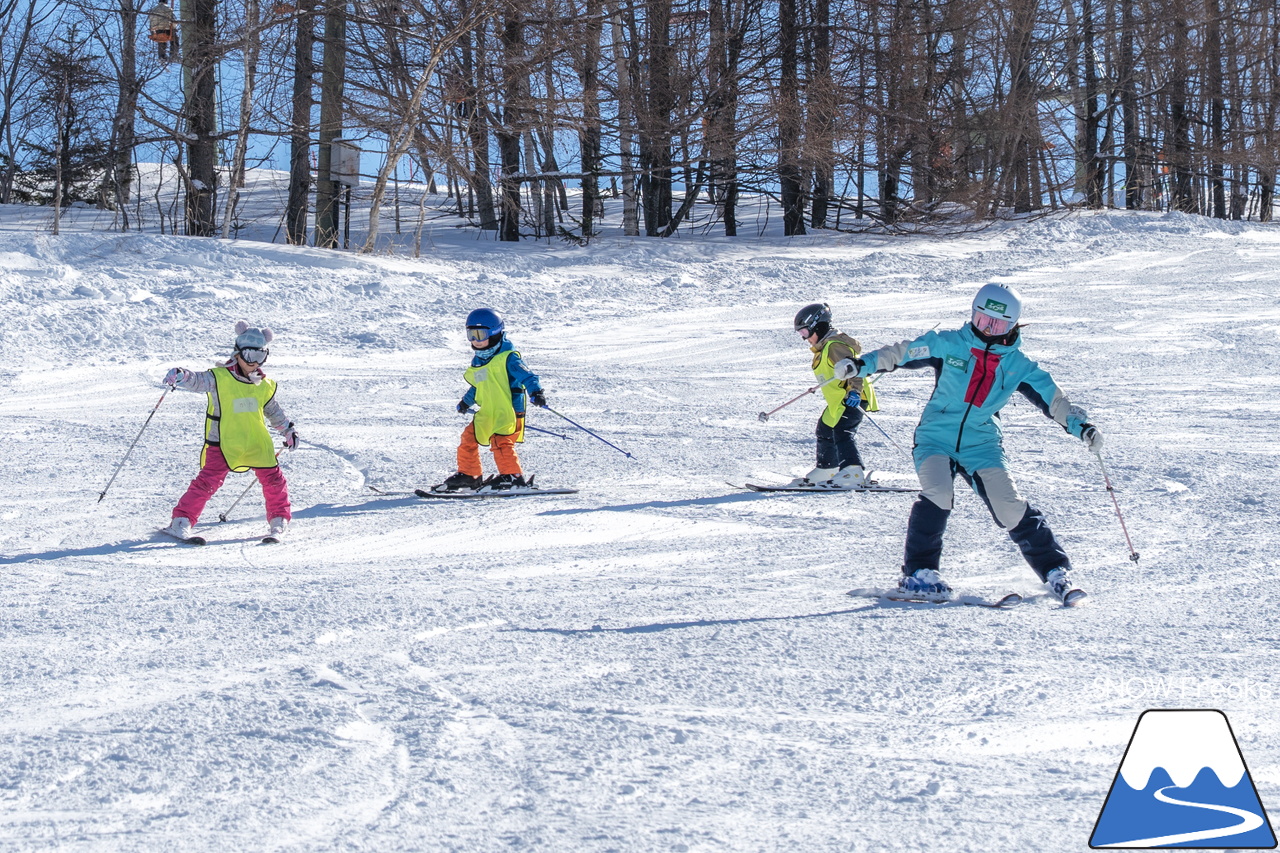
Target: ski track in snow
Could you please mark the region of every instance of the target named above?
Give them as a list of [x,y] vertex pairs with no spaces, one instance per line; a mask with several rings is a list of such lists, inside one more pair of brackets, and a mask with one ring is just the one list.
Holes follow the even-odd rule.
[[[794,240],[600,240],[583,249],[437,235],[423,259],[95,231],[64,236],[0,229],[0,433],[7,455],[0,495],[0,562],[7,581],[0,623],[0,848],[24,851],[243,850],[1083,850],[1139,712],[1150,707],[1216,707],[1229,714],[1264,803],[1280,801],[1275,621],[1280,390],[1280,233],[1275,226],[1115,213],[1009,224],[948,240],[823,234]],[[755,417],[813,380],[789,323],[798,305],[829,300],[841,327],[870,347],[963,322],[972,292],[987,279],[1014,283],[1029,300],[1025,346],[1105,432],[1109,467],[1141,560],[1132,565],[1094,457],[1023,401],[1005,409],[1007,443],[1022,492],[1046,513],[1074,560],[1088,606],[1057,608],[962,483],[943,558],[946,574],[962,591],[1022,591],[1030,600],[1013,610],[888,608],[846,597],[847,589],[893,582],[912,495],[773,496],[733,492],[723,481],[792,476],[810,468],[818,400],[803,400],[762,424]],[[240,317],[277,329],[268,368],[306,444],[284,459],[296,516],[284,546],[260,546],[262,503],[255,489],[224,525],[216,520],[249,481],[234,474],[205,511],[206,548],[175,546],[155,532],[196,470],[204,398],[170,393],[103,503],[94,501],[157,398],[168,366],[206,367],[225,352]],[[542,484],[581,488],[576,496],[451,503],[375,493],[429,485],[452,470],[467,353],[461,318],[481,303],[496,306],[554,406],[635,455],[633,462],[541,410],[529,423],[573,434],[571,442],[532,434],[520,455]],[[878,423],[906,447],[932,377],[903,371],[880,380]],[[906,477],[910,462],[869,426],[859,440],[872,468]],[[5,207],[0,224],[28,214]]]

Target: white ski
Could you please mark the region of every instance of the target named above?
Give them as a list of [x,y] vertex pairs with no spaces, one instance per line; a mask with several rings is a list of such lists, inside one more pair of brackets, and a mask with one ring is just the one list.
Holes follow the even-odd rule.
[[997,609],[1007,609],[1023,602],[1023,596],[1013,591],[993,598],[970,594],[955,594],[947,596],[905,592],[896,588],[860,588],[848,591],[848,596],[879,599],[897,602],[925,604],[937,606],[976,606]]
[[921,490],[917,487],[883,485],[874,483],[862,486],[846,487],[822,484],[803,486],[779,485],[771,485],[746,483],[744,487],[748,490],[756,492],[819,493],[879,492],[898,493],[916,493]]
[[203,536],[193,535],[183,537],[176,534],[167,528],[160,528],[159,532],[168,536],[178,541],[188,544],[201,546],[207,544],[207,540]]

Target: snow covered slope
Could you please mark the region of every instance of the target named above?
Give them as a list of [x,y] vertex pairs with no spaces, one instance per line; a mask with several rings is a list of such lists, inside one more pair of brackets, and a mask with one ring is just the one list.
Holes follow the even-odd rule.
[[[484,243],[463,232],[437,237],[421,260],[85,229],[60,236],[0,229],[0,567],[0,848],[24,851],[245,850],[1083,850],[1139,713],[1148,707],[1220,707],[1230,718],[1264,804],[1280,811],[1277,593],[1280,403],[1280,228],[1172,215],[1099,214],[1007,225],[948,240],[820,235],[798,239],[600,239],[587,248]],[[789,327],[800,304],[829,300],[841,327],[870,347],[964,322],[971,293],[988,279],[1015,284],[1027,298],[1025,346],[1106,434],[1108,463],[1141,560],[1132,565],[1094,457],[1023,401],[1005,410],[1008,444],[1022,493],[1044,510],[1072,556],[1090,603],[1072,611],[1055,606],[974,496],[962,490],[947,539],[945,574],[963,591],[1021,591],[1032,600],[1010,612],[884,604],[844,596],[846,589],[895,583],[911,495],[758,495],[725,485],[808,470],[819,402],[811,397],[761,424],[755,416],[811,385],[807,353]],[[94,502],[159,396],[168,366],[204,367],[227,352],[239,318],[276,329],[268,370],[307,444],[285,460],[296,517],[287,543],[263,547],[262,499],[254,490],[223,525],[216,521],[249,481],[235,474],[201,519],[210,546],[182,547],[155,534],[197,468],[204,400],[170,393],[103,503]],[[532,435],[520,451],[528,472],[579,495],[483,502],[423,501],[404,494],[452,471],[467,350],[460,323],[470,307],[494,306],[556,408],[634,454],[633,462],[543,411],[530,424],[574,437]],[[879,425],[906,448],[932,377],[902,372],[881,379]],[[868,424],[859,437],[867,460],[889,480],[911,482],[910,460]]]

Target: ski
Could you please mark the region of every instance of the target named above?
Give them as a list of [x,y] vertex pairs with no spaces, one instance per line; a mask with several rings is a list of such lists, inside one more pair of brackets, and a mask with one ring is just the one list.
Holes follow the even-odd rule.
[[1074,588],[1067,591],[1063,597],[1061,602],[1064,607],[1077,607],[1084,603],[1088,595],[1082,589]]
[[883,485],[876,483],[864,486],[848,487],[818,485],[806,486],[770,485],[747,483],[741,487],[754,492],[774,493],[778,492],[791,493],[869,493],[874,492],[897,493],[916,493],[920,491],[919,487],[896,486]]
[[1008,609],[1020,604],[1024,600],[1021,594],[1014,592],[1006,593],[997,597],[988,597],[970,594],[960,594],[949,597],[942,597],[910,593],[894,588],[889,589],[879,588],[860,588],[848,591],[848,596],[878,599],[903,603],[927,604],[939,607],[944,606],[975,606],[993,609]]
[[261,544],[279,544],[281,541],[281,539],[273,535],[269,535],[261,539]]
[[178,536],[173,533],[167,528],[160,528],[159,532],[168,536],[179,542],[192,545],[202,546],[207,544],[207,540],[203,537],[196,535],[185,537]]
[[516,487],[498,490],[483,487],[477,490],[468,489],[452,491],[438,491],[423,489],[415,489],[414,494],[421,498],[432,499],[436,498],[449,499],[479,499],[544,495],[561,495],[578,493],[578,489],[529,487]]

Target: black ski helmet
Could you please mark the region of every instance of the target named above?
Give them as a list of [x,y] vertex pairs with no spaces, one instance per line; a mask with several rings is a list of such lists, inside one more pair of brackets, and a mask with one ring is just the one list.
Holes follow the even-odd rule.
[[796,315],[794,319],[794,327],[795,331],[806,330],[811,334],[817,332],[821,338],[829,329],[832,317],[829,305],[825,303],[814,303],[805,306]]

